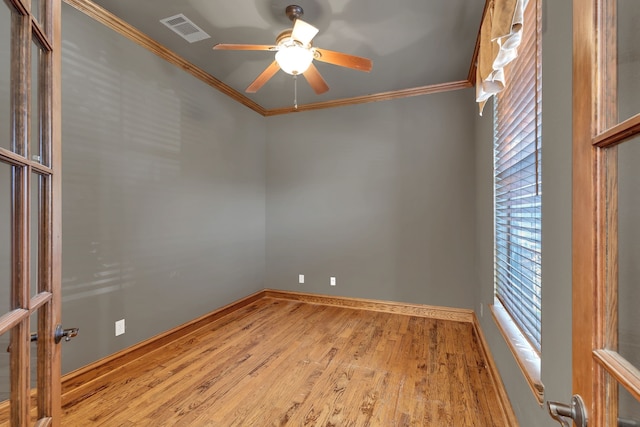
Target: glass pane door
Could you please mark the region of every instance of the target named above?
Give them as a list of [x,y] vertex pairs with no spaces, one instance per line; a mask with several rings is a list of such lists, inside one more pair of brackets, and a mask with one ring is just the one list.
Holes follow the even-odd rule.
[[55,343],[54,330],[60,320],[59,251],[59,219],[55,221],[55,202],[59,203],[59,177],[56,173],[60,165],[59,150],[59,85],[54,85],[54,79],[59,79],[59,55],[52,47],[60,45],[59,27],[51,24],[60,20],[60,2],[51,0],[14,0],[0,2],[0,54],[0,426],[59,425],[60,389],[59,346]]
[[640,43],[638,27],[640,20],[640,7],[637,0],[617,0],[617,21],[618,25],[617,38],[617,72],[618,88],[617,95],[618,121],[622,122],[640,113]]
[[599,92],[595,94],[595,130],[593,138],[598,160],[598,182],[603,183],[595,190],[598,201],[598,224],[602,224],[598,234],[598,264],[600,269],[597,275],[597,306],[599,311],[594,353],[597,364],[594,376],[599,412],[596,424],[616,425],[620,419],[628,423],[640,422],[635,414],[640,401],[640,337],[637,326],[640,320],[640,272],[638,260],[640,255],[640,226],[637,221],[640,216],[640,172],[637,166],[640,159],[640,139],[638,125],[640,121],[639,85],[640,57],[640,32],[636,20],[640,15],[640,2],[627,0],[607,0],[601,2],[598,32],[600,42],[596,55],[598,66],[596,73]]
[[10,115],[11,101],[11,93],[10,89],[11,73],[11,10],[2,2],[0,5],[0,148],[10,149],[11,114]]
[[640,175],[637,171],[637,167],[640,163],[640,137],[623,144],[619,147],[618,174],[619,187],[618,196],[619,224],[618,243],[619,247],[618,318],[618,353],[634,366],[640,368],[640,309],[640,221]]

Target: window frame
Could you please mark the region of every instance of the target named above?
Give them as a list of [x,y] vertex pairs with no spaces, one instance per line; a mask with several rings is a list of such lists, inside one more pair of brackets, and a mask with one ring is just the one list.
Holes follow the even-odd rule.
[[[527,6],[521,46],[526,50],[518,52],[519,56],[513,63],[508,66],[506,72],[508,78],[514,68],[525,66],[532,63],[535,67],[527,78],[513,78],[508,80],[509,90],[496,96],[494,103],[494,147],[498,146],[498,127],[500,118],[499,98],[515,93],[519,102],[533,92],[535,104],[533,110],[535,114],[533,121],[535,142],[535,172],[536,190],[539,194],[540,199],[537,216],[541,224],[541,161],[541,93],[541,47],[542,43],[541,20],[541,0],[530,0]],[[498,236],[499,230],[497,212],[496,177],[496,152],[494,148],[494,182],[494,303],[491,307],[492,316],[524,375],[532,392],[541,405],[544,400],[544,386],[541,381],[540,365],[541,339],[541,312],[537,320],[537,336],[524,332],[524,327],[514,319],[519,313],[505,304],[498,295],[498,271],[499,267],[498,254]],[[508,136],[521,136],[513,125]],[[526,49],[526,44],[532,36],[536,36],[528,52]],[[538,297],[541,305],[541,272],[538,279],[540,286]],[[531,13],[535,18],[535,27],[526,24],[532,20]],[[541,234],[537,242],[541,255]],[[528,89],[523,82],[531,83],[532,79],[533,83]],[[510,119],[509,127],[514,121]],[[537,231],[541,233],[541,225]],[[533,27],[534,33],[530,34]]]

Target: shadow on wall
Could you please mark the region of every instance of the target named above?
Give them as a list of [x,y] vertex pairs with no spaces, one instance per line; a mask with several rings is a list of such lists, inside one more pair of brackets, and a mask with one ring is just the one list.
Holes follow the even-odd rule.
[[[65,325],[81,327],[80,336],[63,347],[63,373],[75,369],[193,319],[263,288],[265,231],[264,119],[198,80],[63,3],[62,98],[63,120],[63,314]],[[126,318],[126,335],[114,336],[114,322]]]

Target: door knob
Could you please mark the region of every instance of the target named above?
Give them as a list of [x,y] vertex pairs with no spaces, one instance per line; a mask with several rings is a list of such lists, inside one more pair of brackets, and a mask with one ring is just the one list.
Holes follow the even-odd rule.
[[577,427],[587,427],[588,423],[588,419],[586,409],[582,398],[578,395],[573,395],[570,405],[557,402],[547,402],[549,412],[551,417],[565,427],[571,427],[571,419]]

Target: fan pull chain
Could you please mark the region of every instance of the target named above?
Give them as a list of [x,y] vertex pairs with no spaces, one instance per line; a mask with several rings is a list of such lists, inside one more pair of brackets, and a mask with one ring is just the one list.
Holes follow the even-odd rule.
[[293,76],[294,82],[294,109],[296,109],[296,111],[298,107],[297,100],[297,75],[294,74]]

